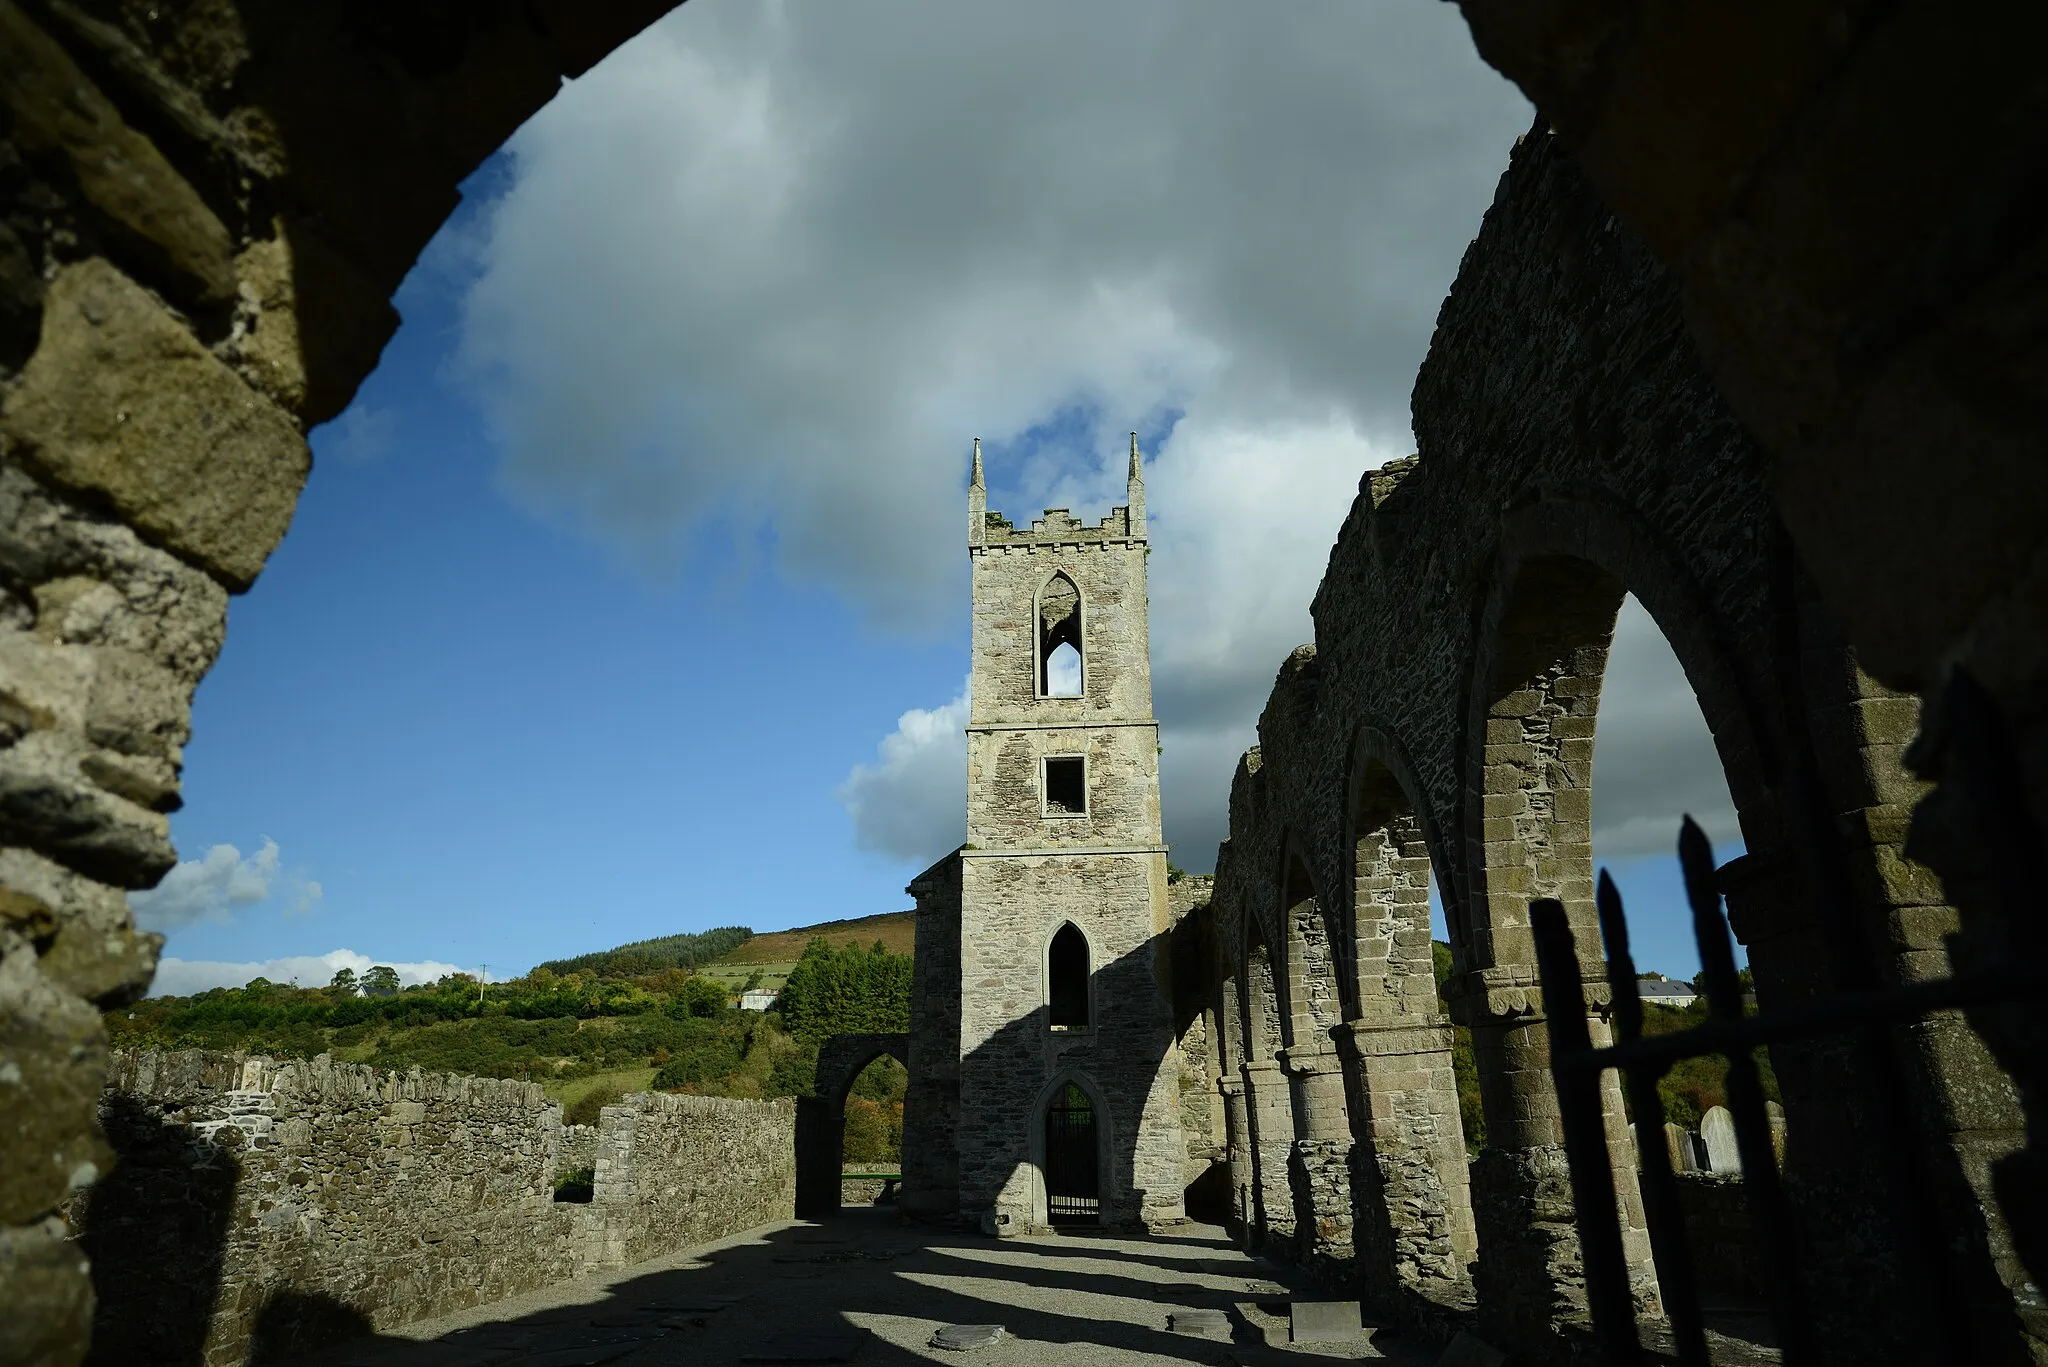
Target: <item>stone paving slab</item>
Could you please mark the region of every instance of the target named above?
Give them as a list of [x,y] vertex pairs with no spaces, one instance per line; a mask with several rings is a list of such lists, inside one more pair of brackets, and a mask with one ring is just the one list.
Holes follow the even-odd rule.
[[1226,1341],[1231,1337],[1233,1326],[1226,1311],[1215,1309],[1177,1310],[1169,1315],[1168,1326],[1172,1332]]
[[1339,1342],[1359,1339],[1365,1335],[1359,1302],[1355,1301],[1319,1301],[1295,1300],[1290,1306],[1289,1339],[1294,1344]]
[[993,1345],[1003,1337],[1004,1327],[998,1324],[947,1325],[935,1332],[930,1341],[931,1346],[952,1351],[967,1351],[983,1349]]
[[[813,1224],[772,1226],[669,1258],[387,1331],[380,1338],[279,1367],[538,1367],[542,1363],[612,1362],[621,1367],[739,1367],[771,1350],[789,1367],[835,1343],[809,1336],[793,1351],[778,1336],[856,1335],[856,1367],[961,1367],[963,1356],[988,1367],[1231,1367],[1234,1353],[1267,1353],[1262,1338],[1233,1308],[1253,1282],[1273,1287],[1265,1302],[1284,1314],[1287,1299],[1310,1290],[1285,1286],[1291,1271],[1236,1252],[1220,1230],[1197,1228],[1149,1238],[1045,1236],[1003,1240],[912,1224],[887,1208],[861,1208],[834,1217],[824,1242]],[[950,1325],[1004,1325],[1002,1337],[967,1354],[933,1346],[934,1333]],[[1406,1367],[1432,1367],[1436,1347],[1418,1342],[1402,1354],[1397,1343],[1384,1356]],[[1306,1344],[1256,1367],[1311,1367]],[[846,1261],[778,1263],[778,1256],[838,1257],[854,1253]],[[1198,1334],[1173,1327],[1180,1316],[1211,1327]]]

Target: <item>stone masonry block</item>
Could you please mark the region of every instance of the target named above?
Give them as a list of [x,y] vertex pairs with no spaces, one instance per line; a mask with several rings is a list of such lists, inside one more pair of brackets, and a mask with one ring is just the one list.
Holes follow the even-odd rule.
[[93,259],[62,268],[49,286],[40,345],[0,411],[0,439],[62,485],[103,495],[143,534],[201,566],[232,590],[247,589],[284,533],[309,469],[308,449],[293,420],[199,344],[182,324],[144,290],[103,260]]

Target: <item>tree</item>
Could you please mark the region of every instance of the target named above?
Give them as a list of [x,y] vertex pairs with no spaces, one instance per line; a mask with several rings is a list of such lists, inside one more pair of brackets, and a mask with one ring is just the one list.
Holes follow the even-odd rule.
[[364,974],[361,983],[365,995],[376,997],[396,996],[400,988],[399,979],[395,969],[386,965],[375,965]]
[[358,984],[354,970],[348,967],[343,967],[334,974],[329,987],[342,995],[351,996],[356,995]]
[[820,937],[810,943],[783,988],[776,1006],[791,1034],[810,1044],[837,1033],[894,1032],[908,1030],[912,956],[892,953],[879,941],[867,950],[854,945],[838,950]]
[[685,983],[676,1003],[682,1008],[682,1012],[695,1017],[714,1017],[728,1006],[728,996],[723,986],[715,980],[701,977],[693,977]]

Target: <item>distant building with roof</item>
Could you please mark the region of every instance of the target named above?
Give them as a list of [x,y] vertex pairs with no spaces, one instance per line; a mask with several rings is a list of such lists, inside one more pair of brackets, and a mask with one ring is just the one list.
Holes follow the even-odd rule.
[[1691,985],[1682,981],[1658,978],[1646,978],[1638,981],[1637,988],[1642,1000],[1662,1005],[1681,1008],[1691,1004],[1699,995]]

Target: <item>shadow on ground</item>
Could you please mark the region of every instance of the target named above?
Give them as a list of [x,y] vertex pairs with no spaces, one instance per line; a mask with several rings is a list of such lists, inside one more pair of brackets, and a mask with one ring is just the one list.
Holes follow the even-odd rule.
[[[1249,1258],[1212,1227],[1147,1238],[1076,1236],[1001,1241],[909,1224],[886,1209],[849,1210],[824,1222],[777,1227],[673,1263],[561,1287],[307,1354],[264,1360],[299,1367],[573,1367],[578,1364],[725,1366],[753,1360],[786,1364],[839,1362],[848,1349],[860,1367],[902,1367],[934,1360],[971,1360],[979,1367],[1093,1367],[1172,1362],[1230,1367],[1288,1359],[1312,1367],[1315,1358],[1266,1346],[1262,1305],[1282,1316],[1291,1293],[1319,1297],[1293,1269]],[[1006,1335],[990,1347],[961,1354],[928,1347],[935,1330],[950,1324],[1001,1324]],[[1420,1367],[1436,1362],[1441,1345],[1383,1328],[1372,1337],[1384,1360]],[[1171,1332],[1168,1317],[1181,1310],[1223,1310],[1229,1327],[1227,1340]],[[1774,1362],[1732,1342],[1727,1363]]]

